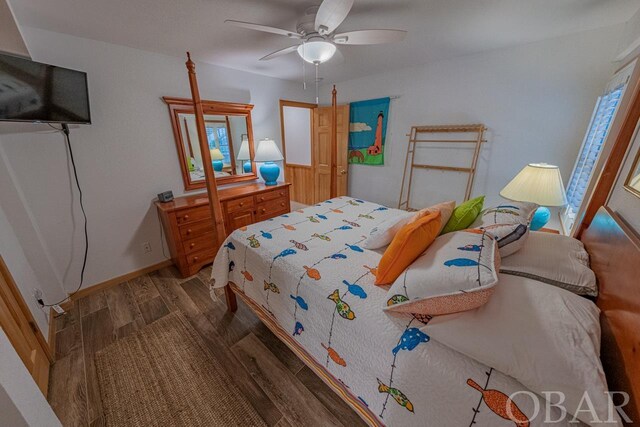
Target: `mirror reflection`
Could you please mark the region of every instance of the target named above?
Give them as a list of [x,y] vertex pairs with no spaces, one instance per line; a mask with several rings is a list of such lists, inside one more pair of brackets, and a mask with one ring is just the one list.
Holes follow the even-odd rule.
[[[248,173],[252,173],[249,151],[247,125],[246,116],[204,115],[205,126],[212,163],[216,178],[226,177]],[[185,165],[189,172],[190,180],[193,183],[205,180],[202,154],[199,146],[195,115],[191,113],[178,113],[178,120],[180,125],[181,139],[183,145]]]
[[637,153],[635,160],[625,184],[625,188],[634,194],[640,197],[640,148]]

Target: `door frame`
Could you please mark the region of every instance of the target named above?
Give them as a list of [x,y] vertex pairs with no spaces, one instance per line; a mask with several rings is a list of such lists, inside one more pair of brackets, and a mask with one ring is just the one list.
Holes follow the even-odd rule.
[[[0,256],[0,296],[6,303],[8,299],[12,299],[16,302],[18,310],[24,315],[30,330],[35,336],[37,342],[41,348],[50,365],[54,362],[53,352],[51,347],[44,337],[25,301],[11,273],[2,256]],[[2,327],[2,322],[0,322],[0,326],[7,334],[10,342],[21,338],[10,335],[8,330]],[[54,329],[54,325],[50,323],[49,327]],[[43,390],[43,393],[46,397],[46,391]],[[7,314],[12,317],[11,313]],[[7,306],[12,307],[8,303]]]
[[[315,177],[315,140],[314,131],[315,127],[314,118],[314,111],[318,106],[317,104],[281,99],[279,101],[280,124],[283,158],[284,178],[286,182],[289,177],[287,175],[287,166],[302,168],[310,170],[312,177]],[[309,110],[310,120],[310,145],[311,160],[310,165],[304,165],[287,162],[286,139],[285,134],[284,111],[284,107],[304,108]],[[295,183],[292,183],[293,188],[295,191]]]

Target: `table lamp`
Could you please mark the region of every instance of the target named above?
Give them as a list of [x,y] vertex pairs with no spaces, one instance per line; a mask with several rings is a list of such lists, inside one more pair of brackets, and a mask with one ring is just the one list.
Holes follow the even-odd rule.
[[283,160],[283,157],[275,142],[276,141],[266,138],[260,141],[258,145],[254,159],[255,162],[265,162],[260,168],[260,172],[261,176],[264,180],[266,185],[276,185],[280,170],[277,164],[273,163],[275,161],[279,161]]
[[243,170],[246,174],[252,172],[252,167],[250,159],[250,154],[248,140],[247,135],[243,134],[240,148],[237,156],[237,160],[241,161],[245,161],[243,164]]
[[223,168],[223,161],[224,157],[220,150],[217,148],[214,148],[210,149],[210,154],[214,171],[221,172]]
[[500,195],[507,199],[515,201],[536,203],[540,206],[534,215],[530,225],[531,230],[538,230],[544,226],[549,220],[550,216],[550,212],[547,206],[563,206],[567,204],[567,200],[560,172],[558,166],[551,165],[544,163],[533,163],[526,166],[500,191]]

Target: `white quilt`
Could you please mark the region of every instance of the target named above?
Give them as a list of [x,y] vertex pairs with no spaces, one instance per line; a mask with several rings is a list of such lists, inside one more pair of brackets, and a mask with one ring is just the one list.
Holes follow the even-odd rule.
[[[349,197],[339,197],[311,207],[237,230],[228,237],[215,259],[212,276],[215,288],[233,282],[250,298],[270,313],[279,325],[286,331],[333,376],[346,385],[352,395],[364,403],[381,424],[392,426],[513,426],[544,425],[545,401],[539,397],[540,414],[529,422],[522,420],[535,414],[533,398],[522,393],[515,397],[513,406],[507,410],[506,396],[527,389],[512,378],[459,353],[430,338],[428,320],[382,311],[387,299],[387,288],[374,286],[374,271],[383,253],[364,249],[360,246],[373,227],[386,219],[398,215],[400,211]],[[559,413],[553,408],[550,418],[557,419]]]

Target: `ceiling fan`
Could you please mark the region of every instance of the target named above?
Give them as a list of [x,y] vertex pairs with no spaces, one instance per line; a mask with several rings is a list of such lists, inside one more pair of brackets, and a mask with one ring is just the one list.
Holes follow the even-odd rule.
[[225,23],[249,29],[281,35],[298,40],[298,44],[273,52],[259,59],[268,60],[291,53],[296,52],[307,62],[317,65],[327,61],[333,57],[337,49],[336,45],[371,45],[395,42],[403,40],[407,32],[403,30],[381,29],[367,29],[340,33],[336,32],[337,27],[344,21],[353,6],[354,0],[323,0],[319,6],[313,6],[307,9],[304,15],[297,24],[296,31],[292,31],[264,25],[234,20],[226,20]]

